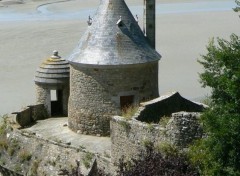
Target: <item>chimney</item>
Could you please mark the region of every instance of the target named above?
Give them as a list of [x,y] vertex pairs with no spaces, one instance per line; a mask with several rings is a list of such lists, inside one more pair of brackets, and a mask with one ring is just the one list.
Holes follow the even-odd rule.
[[155,49],[155,36],[156,34],[155,29],[156,19],[155,15],[156,7],[156,0],[144,0],[144,10],[143,29],[145,33],[145,37],[146,36],[148,41],[151,46]]

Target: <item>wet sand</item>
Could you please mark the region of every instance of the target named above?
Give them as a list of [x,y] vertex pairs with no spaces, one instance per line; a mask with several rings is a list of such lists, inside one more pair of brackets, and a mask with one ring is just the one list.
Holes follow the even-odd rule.
[[[35,19],[27,20],[5,20],[0,21],[0,85],[0,114],[10,113],[19,110],[20,108],[35,102],[34,74],[39,64],[45,59],[52,54],[53,50],[57,49],[60,55],[67,58],[74,48],[87,26],[86,22],[88,15],[77,18],[52,19],[48,20],[48,14],[44,20]],[[235,33],[239,35],[240,20],[237,14],[229,10],[223,10],[219,11],[197,12],[180,13],[158,14],[157,19],[157,50],[162,54],[162,59],[159,64],[159,88],[160,94],[175,90],[180,92],[184,96],[191,99],[197,99],[209,94],[209,89],[203,89],[200,84],[198,74],[202,70],[201,66],[197,63],[197,58],[206,52],[205,47],[211,37],[222,37],[228,39],[231,33]],[[52,12],[60,14],[66,12],[77,11],[78,8],[84,10],[97,8],[98,0],[78,1],[71,1],[52,5],[47,8]],[[29,1],[24,4],[7,5],[9,7],[3,7],[0,3],[0,19],[2,14],[11,11],[21,13],[33,14],[38,13],[36,9],[39,5],[53,1]],[[129,5],[134,6],[143,4],[138,0],[126,0]],[[187,2],[186,0],[172,0],[171,3],[176,3]],[[167,1],[157,0],[158,3],[170,3]],[[141,13],[139,16],[141,25]],[[219,0],[223,2],[228,0]]]

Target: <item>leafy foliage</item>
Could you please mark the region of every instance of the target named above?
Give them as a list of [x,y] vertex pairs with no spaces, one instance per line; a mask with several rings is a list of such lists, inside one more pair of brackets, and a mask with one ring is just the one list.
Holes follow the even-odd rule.
[[235,0],[235,1],[237,5],[238,6],[233,9],[235,12],[240,12],[240,1],[239,0]]
[[200,76],[203,86],[208,86],[212,88],[211,103],[210,108],[203,114],[202,119],[204,126],[205,133],[207,134],[207,138],[197,141],[195,145],[191,149],[190,155],[194,163],[199,166],[202,175],[240,175],[240,121],[240,91],[239,87],[240,83],[240,40],[238,36],[232,34],[229,41],[217,38],[217,46],[212,39],[207,47],[208,53],[199,61],[204,67],[205,71]]
[[199,175],[195,168],[192,167],[185,156],[181,154],[175,155],[167,154],[169,155],[164,155],[156,150],[152,147],[154,145],[150,145],[146,146],[146,154],[144,155],[141,154],[137,157],[140,159],[132,159],[129,161],[124,161],[124,158],[121,158],[119,162],[119,166],[117,175],[120,176],[159,176],[163,175],[170,176],[197,176]]
[[[202,79],[203,86],[208,86],[212,88],[212,94],[211,98],[214,104],[220,108],[217,110],[225,110],[231,113],[240,113],[240,91],[239,87],[240,83],[240,41],[238,36],[231,34],[231,41],[229,42],[223,39],[217,39],[219,47],[214,44],[214,40],[212,40],[207,48],[209,54],[202,56],[202,60],[198,61],[204,66],[205,72],[200,75],[201,81]],[[224,109],[221,108],[224,107]]]

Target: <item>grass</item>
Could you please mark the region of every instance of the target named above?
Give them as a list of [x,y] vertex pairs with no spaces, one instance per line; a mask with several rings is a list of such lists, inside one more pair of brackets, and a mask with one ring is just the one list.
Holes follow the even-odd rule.
[[1,165],[5,165],[6,164],[6,160],[2,158],[1,157],[0,164]]
[[10,144],[7,150],[8,154],[11,156],[13,156],[15,152],[16,151],[21,148],[20,147],[20,146],[17,140],[15,139],[14,139],[10,141]]
[[7,150],[7,153],[10,155],[8,156],[13,156],[15,152],[15,149],[11,147],[10,146]]
[[6,135],[7,125],[7,116],[2,116],[4,117],[0,117],[1,118],[4,120],[1,122],[0,123],[0,136],[2,136]]
[[153,145],[153,142],[148,139],[143,139],[142,143],[145,148],[146,146],[146,148]]
[[19,165],[21,164],[16,164],[14,168],[14,171],[18,173],[20,173],[22,170],[21,166]]
[[87,169],[90,168],[90,162],[92,161],[94,154],[93,154],[89,152],[87,152],[84,157],[82,161],[83,161],[83,164]]
[[122,112],[122,116],[128,119],[129,119],[134,116],[134,114],[138,111],[139,107],[140,106],[128,106],[130,107],[123,108]]
[[125,129],[128,134],[131,128],[131,125],[126,121],[123,120],[119,122],[121,126]]
[[170,156],[177,156],[179,153],[179,149],[175,146],[174,145],[167,142],[162,142],[160,143],[155,147],[157,151],[163,154]]
[[154,125],[151,123],[150,122],[147,126],[148,131],[152,132],[154,129]]
[[34,160],[31,168],[31,175],[33,176],[37,175],[37,171],[40,163],[42,161],[38,160]]
[[19,154],[19,157],[21,162],[28,161],[31,159],[32,155],[31,153],[30,153],[26,150],[21,150]]
[[170,117],[165,116],[161,117],[159,121],[159,125],[163,126],[161,127],[166,127],[171,117]]
[[82,145],[79,145],[79,146],[78,150],[77,148],[78,152],[86,149],[86,147]]
[[6,138],[2,137],[0,139],[0,149],[3,150],[7,150],[8,148],[8,142]]

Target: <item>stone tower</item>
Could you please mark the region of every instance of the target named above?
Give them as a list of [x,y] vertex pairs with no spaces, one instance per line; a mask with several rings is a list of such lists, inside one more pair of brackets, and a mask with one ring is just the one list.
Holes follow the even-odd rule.
[[49,116],[67,116],[68,112],[68,108],[69,86],[69,65],[67,61],[63,59],[59,56],[57,51],[54,51],[52,56],[43,62],[37,70],[34,81],[35,81],[37,93],[37,103],[40,104],[44,104]]
[[155,49],[155,45],[156,27],[156,6],[155,1],[157,0],[144,0],[144,15],[143,19],[144,25],[143,27],[145,31],[145,34],[148,40],[150,45]]
[[112,115],[120,115],[123,108],[130,105],[135,105],[144,100],[158,97],[158,62],[161,56],[150,46],[132,14],[123,0],[101,0],[100,5],[93,19],[89,23],[89,27],[81,39],[77,47],[69,58],[70,68],[70,84],[69,111],[69,128],[79,133],[105,136],[110,134],[110,119]]

